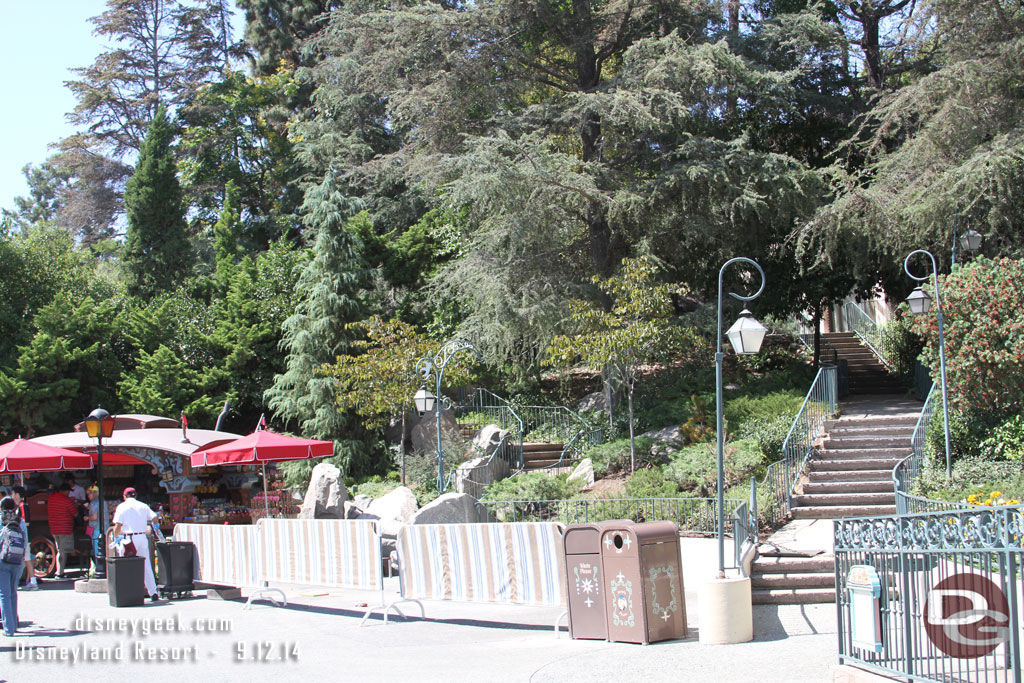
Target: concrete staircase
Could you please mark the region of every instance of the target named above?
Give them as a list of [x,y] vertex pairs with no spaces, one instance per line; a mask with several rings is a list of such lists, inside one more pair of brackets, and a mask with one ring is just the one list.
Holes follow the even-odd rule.
[[[855,397],[841,404],[842,417],[825,423],[826,435],[809,461],[807,474],[793,497],[792,522],[775,534],[763,545],[751,567],[753,598],[754,604],[802,604],[835,601],[831,527],[830,520],[838,517],[894,514],[896,510],[892,478],[892,468],[910,453],[912,433],[921,409],[920,401],[890,395]],[[804,528],[817,529],[811,542],[793,543]]]
[[834,332],[823,334],[824,339],[836,350],[838,359],[846,362],[849,373],[849,393],[855,395],[903,394],[906,390],[898,379],[889,373],[888,369],[868,347],[852,332]]
[[524,470],[528,471],[540,469],[552,466],[559,462],[564,448],[564,444],[558,443],[523,442],[523,450]]

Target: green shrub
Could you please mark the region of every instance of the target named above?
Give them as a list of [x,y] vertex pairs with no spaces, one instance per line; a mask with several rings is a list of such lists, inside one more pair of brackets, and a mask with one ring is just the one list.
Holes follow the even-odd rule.
[[372,481],[368,480],[362,483],[355,485],[349,492],[354,495],[358,494],[362,495],[366,495],[372,498],[378,498],[390,492],[399,486],[396,481],[380,481],[378,476],[378,481]]
[[938,461],[930,462],[917,481],[912,493],[931,499],[951,501],[962,501],[972,494],[980,494],[987,495],[993,491],[1001,491],[1005,498],[1024,499],[1024,474],[1018,462],[1002,461],[995,461],[982,457],[975,456],[962,459],[953,464],[951,479],[946,479],[944,462]]
[[[998,415],[976,411],[959,411],[952,408],[949,412],[949,423],[951,459],[954,463],[963,458],[980,455],[979,445],[992,435],[992,431],[999,423]],[[945,435],[941,393],[931,399],[938,402],[926,433],[926,448],[931,457],[945,461]]]
[[779,390],[760,395],[746,395],[738,396],[727,401],[724,406],[725,418],[738,434],[746,422],[753,420],[773,420],[781,416],[788,416],[790,423],[795,418],[803,403],[810,381],[802,388],[802,393],[796,390]]
[[625,493],[627,498],[670,498],[679,496],[679,486],[672,480],[667,480],[661,467],[654,467],[650,469],[643,469],[635,471],[625,483]]
[[983,458],[995,460],[1007,460],[1017,462],[1024,461],[1024,414],[1018,414],[1002,423],[993,430],[990,437],[982,441],[979,445],[979,455]]
[[571,482],[567,481],[568,474],[563,474],[551,476],[541,472],[532,472],[517,475],[500,480],[489,486],[482,500],[497,502],[515,500],[558,500],[572,498],[578,494],[582,483],[578,480]]
[[[664,469],[666,479],[674,481],[680,489],[701,497],[711,496],[717,488],[717,459],[714,444],[696,444],[684,448],[670,456],[670,460]],[[741,440],[726,444],[724,455],[725,480],[727,485],[748,478],[763,461],[763,457],[756,443],[749,440]]]
[[[591,458],[596,476],[600,478],[616,472],[628,471],[630,462],[630,443],[628,438],[613,441],[595,446],[585,452],[585,457]],[[648,437],[637,437],[635,440],[636,460],[637,469],[655,459],[651,452],[656,442]]]
[[738,431],[739,438],[750,440],[757,444],[758,448],[762,454],[765,462],[770,463],[782,459],[782,448],[793,422],[795,415],[782,414],[773,418],[767,417],[757,417],[746,421]]

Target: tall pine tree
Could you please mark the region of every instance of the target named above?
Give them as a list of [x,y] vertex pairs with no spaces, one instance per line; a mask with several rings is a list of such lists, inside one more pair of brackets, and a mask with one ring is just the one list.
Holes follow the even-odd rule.
[[300,276],[295,289],[298,304],[295,313],[284,322],[281,345],[288,353],[285,373],[275,376],[273,386],[264,394],[268,404],[278,417],[296,425],[299,432],[305,437],[335,440],[335,456],[347,473],[366,472],[371,465],[365,443],[360,437],[361,427],[353,414],[339,412],[335,404],[334,380],[320,373],[319,369],[326,364],[333,364],[338,356],[348,353],[352,333],[346,326],[363,318],[359,293],[368,280],[368,272],[361,258],[359,241],[347,228],[347,222],[360,208],[359,202],[343,195],[333,174],[329,172],[321,184],[310,189],[303,206],[306,224],[315,237],[313,257]]
[[176,166],[171,146],[174,130],[166,115],[164,108],[159,107],[141,149],[135,174],[126,185],[125,198],[128,226],[123,258],[130,293],[145,297],[171,289],[182,280],[191,265],[191,247],[188,240],[181,190],[176,174]]

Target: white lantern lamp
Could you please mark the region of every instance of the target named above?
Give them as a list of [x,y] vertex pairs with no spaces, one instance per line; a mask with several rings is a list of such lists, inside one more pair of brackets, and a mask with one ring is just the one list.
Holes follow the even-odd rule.
[[754,318],[749,310],[744,309],[737,320],[727,331],[727,335],[732,346],[736,353],[742,355],[755,354],[759,352],[767,330],[763,325]]
[[932,302],[932,297],[920,287],[916,287],[905,300],[910,308],[911,312],[915,315],[921,315],[926,314],[930,311]]

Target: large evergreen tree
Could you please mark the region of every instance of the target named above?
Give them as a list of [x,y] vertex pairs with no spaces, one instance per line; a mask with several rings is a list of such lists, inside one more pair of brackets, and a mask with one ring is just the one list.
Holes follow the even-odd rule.
[[757,29],[761,42],[787,58],[769,64],[744,55],[712,3],[642,2],[523,2],[503,0],[457,7],[424,1],[395,10],[365,11],[365,5],[345,5],[313,44],[330,57],[315,67],[317,118],[296,127],[303,135],[302,149],[310,163],[345,168],[348,183],[365,191],[374,210],[381,204],[379,191],[397,187],[396,176],[408,184],[407,195],[440,187],[438,197],[464,219],[470,247],[434,280],[437,294],[456,299],[468,314],[461,326],[485,351],[521,366],[533,365],[564,317],[564,296],[587,296],[591,276],[607,277],[623,258],[650,250],[672,267],[670,274],[702,291],[711,290],[720,264],[738,252],[761,258],[778,252],[794,221],[812,212],[826,189],[801,148],[766,138],[764,122],[800,119],[798,79],[839,51],[837,32],[813,12],[778,18]]
[[329,173],[319,185],[310,188],[303,206],[306,224],[314,240],[313,257],[300,276],[295,288],[297,303],[294,313],[284,323],[281,345],[288,353],[285,372],[275,376],[273,386],[264,394],[268,404],[278,417],[293,425],[305,437],[335,440],[335,455],[348,473],[365,472],[371,465],[358,422],[353,414],[339,412],[335,404],[333,380],[319,371],[324,364],[333,364],[338,356],[347,354],[353,333],[346,325],[362,319],[363,312],[359,296],[367,281],[367,272],[361,258],[359,241],[347,228],[346,222],[360,209],[359,203],[344,196],[334,175]]
[[128,229],[123,254],[123,264],[128,277],[128,286],[130,293],[146,297],[171,289],[182,281],[192,264],[191,251],[187,233],[181,189],[177,177],[172,145],[174,130],[167,118],[165,110],[161,107],[157,111],[141,149],[136,171],[126,186],[125,199],[128,222]]

